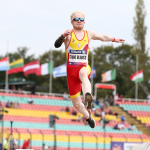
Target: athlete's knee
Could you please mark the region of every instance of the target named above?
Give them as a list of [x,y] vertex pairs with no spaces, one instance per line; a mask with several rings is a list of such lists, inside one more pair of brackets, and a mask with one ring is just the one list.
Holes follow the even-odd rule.
[[75,108],[79,108],[80,106],[80,104],[78,103],[73,103],[73,105]]
[[88,73],[86,69],[82,69],[84,70],[80,70],[79,75],[81,80],[86,77],[87,79]]
[[79,102],[75,102],[74,101],[73,106],[77,109],[82,107],[82,104]]

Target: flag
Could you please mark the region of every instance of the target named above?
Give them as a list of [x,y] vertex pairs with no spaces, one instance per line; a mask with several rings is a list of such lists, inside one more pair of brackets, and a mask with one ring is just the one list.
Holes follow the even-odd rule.
[[112,70],[110,70],[102,74],[101,73],[102,79],[101,83],[102,82],[105,82],[113,80],[117,79],[116,78],[116,70],[114,69]]
[[[37,72],[36,75],[47,75],[47,74],[52,74],[53,73],[53,66],[54,66],[54,62],[52,62],[52,64],[51,63],[45,63],[40,66]],[[52,65],[52,66],[51,65]]]
[[21,58],[9,64],[10,66],[10,70],[6,73],[11,74],[21,72],[23,72],[24,60]]
[[0,71],[5,71],[10,69],[9,62],[9,58],[7,57],[0,60]]
[[93,67],[92,71],[91,69],[91,73],[90,78],[96,78],[96,67]]
[[35,75],[38,70],[40,66],[39,63],[38,59],[37,61],[34,61],[24,65],[23,72],[24,70],[24,74],[26,77],[26,75],[35,73]]
[[143,70],[139,70],[139,71],[135,73],[131,76],[130,75],[130,80],[136,82],[134,83],[139,82],[143,81]]
[[58,77],[67,76],[66,68],[66,64],[64,64],[58,67],[54,68],[53,72],[53,76],[54,78]]

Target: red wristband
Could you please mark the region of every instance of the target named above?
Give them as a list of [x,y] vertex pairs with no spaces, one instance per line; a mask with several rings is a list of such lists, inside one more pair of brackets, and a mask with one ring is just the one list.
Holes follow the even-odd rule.
[[112,42],[115,42],[117,40],[113,37],[114,38]]

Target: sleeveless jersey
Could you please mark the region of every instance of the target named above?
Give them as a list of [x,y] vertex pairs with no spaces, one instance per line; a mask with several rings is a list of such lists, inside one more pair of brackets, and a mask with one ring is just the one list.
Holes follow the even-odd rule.
[[82,40],[78,40],[76,36],[74,31],[72,29],[71,37],[68,47],[66,48],[67,62],[67,66],[70,66],[71,64],[72,67],[77,65],[78,66],[83,66],[88,64],[88,55],[89,51],[88,44],[89,43],[87,31],[83,30],[84,32],[84,36]]

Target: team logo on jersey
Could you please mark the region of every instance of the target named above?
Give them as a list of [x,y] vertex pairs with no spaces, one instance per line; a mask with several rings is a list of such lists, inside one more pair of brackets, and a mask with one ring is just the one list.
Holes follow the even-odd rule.
[[72,43],[74,43],[76,41],[73,37]]
[[86,50],[82,50],[84,51],[81,53],[86,54]]
[[82,43],[78,43],[78,48],[80,48],[81,44]]

